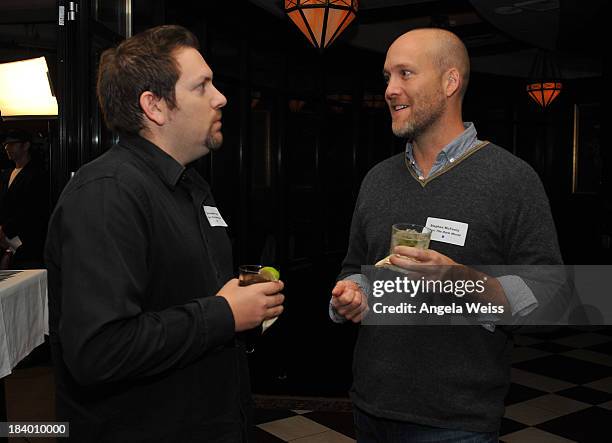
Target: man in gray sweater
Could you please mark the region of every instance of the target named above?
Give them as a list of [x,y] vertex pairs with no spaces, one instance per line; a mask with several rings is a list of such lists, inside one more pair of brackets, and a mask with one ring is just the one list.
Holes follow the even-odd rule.
[[[480,274],[469,266],[486,265],[562,265],[555,229],[546,195],[537,174],[529,165],[493,143],[478,140],[474,125],[462,121],[462,101],[469,80],[469,58],[465,46],[453,33],[438,29],[418,29],[400,36],[388,49],[384,70],[387,87],[385,95],[391,114],[393,134],[408,139],[406,152],[392,157],[375,166],[364,178],[353,216],[348,251],[330,302],[330,316],[335,322],[351,321],[359,324],[368,312],[367,281],[361,273],[361,265],[372,265],[388,255],[391,224],[404,222],[426,225],[429,218],[435,218],[458,228],[460,238],[450,241],[433,234],[430,249],[424,250],[399,245],[390,260],[393,265],[406,268],[422,265],[452,266],[465,276],[477,279]],[[355,348],[351,394],[355,407],[355,422],[358,442],[496,442],[508,387],[512,338],[504,328],[493,326],[362,326]],[[503,307],[509,318],[521,318],[540,305],[532,290],[521,277],[513,274],[487,280],[487,301]]]

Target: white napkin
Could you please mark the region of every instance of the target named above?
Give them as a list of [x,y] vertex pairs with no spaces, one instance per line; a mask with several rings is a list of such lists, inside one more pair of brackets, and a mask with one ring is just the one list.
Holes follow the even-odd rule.
[[275,317],[270,319],[265,320],[262,324],[262,335],[278,318],[279,317]]

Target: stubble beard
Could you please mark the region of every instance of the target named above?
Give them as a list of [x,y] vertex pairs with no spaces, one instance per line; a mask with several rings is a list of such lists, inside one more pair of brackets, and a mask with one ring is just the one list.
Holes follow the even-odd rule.
[[446,110],[446,102],[441,94],[435,96],[423,97],[417,100],[423,104],[412,107],[411,111],[412,115],[410,119],[397,125],[393,124],[392,129],[395,136],[413,141],[430,128],[439,120]]
[[206,148],[210,151],[216,151],[220,149],[223,143],[223,137],[221,133],[219,131],[219,134],[209,134],[206,139],[204,144]]

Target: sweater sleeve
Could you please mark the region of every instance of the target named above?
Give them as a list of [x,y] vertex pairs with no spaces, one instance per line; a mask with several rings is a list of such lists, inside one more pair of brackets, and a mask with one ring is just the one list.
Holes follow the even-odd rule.
[[[568,280],[564,270],[555,226],[548,199],[543,186],[537,174],[531,167],[527,167],[525,173],[517,181],[517,187],[511,198],[513,205],[507,205],[512,211],[508,217],[510,221],[505,228],[505,239],[506,263],[510,265],[508,275],[502,278],[507,283],[512,279],[518,284],[507,284],[503,287],[515,288],[517,293],[507,294],[513,313],[522,316],[532,313],[536,314],[528,317],[543,319],[543,315],[550,322],[559,317],[569,302],[570,293]],[[517,323],[523,322],[517,319]]]
[[[60,293],[49,295],[60,299],[61,313],[57,332],[61,340],[65,364],[79,383],[89,385],[157,374],[173,367],[187,364],[198,358],[205,352],[230,340],[234,334],[234,322],[231,310],[225,299],[211,294],[195,294],[190,302],[154,312],[145,309],[149,281],[148,252],[151,235],[148,228],[146,210],[133,189],[129,189],[113,179],[104,178],[89,183],[63,198],[54,214],[50,225],[49,236],[54,238],[52,251],[47,250],[47,259],[51,275],[54,267],[61,279]],[[95,260],[86,258],[90,255],[95,256]]]
[[[366,277],[361,272],[361,265],[367,263],[367,243],[361,225],[359,209],[363,191],[363,183],[356,203],[351,222],[348,248],[347,253],[343,261],[341,271],[336,281],[345,280],[350,280],[356,282],[368,297]],[[331,320],[337,323],[342,323],[346,321],[343,317],[339,315],[333,307],[330,299],[328,313]]]
[[513,211],[509,216],[509,222],[505,227],[505,239],[506,263],[512,265],[563,265],[559,247],[555,225],[552,216],[549,202],[542,184],[537,174],[530,166],[518,181],[518,187],[511,197],[514,204],[506,206]]
[[360,207],[363,196],[363,191],[365,184],[365,179],[357,199],[352,217],[348,245],[347,253],[342,263],[342,268],[337,280],[341,280],[353,274],[360,274],[362,265],[367,264],[368,247],[361,221]]

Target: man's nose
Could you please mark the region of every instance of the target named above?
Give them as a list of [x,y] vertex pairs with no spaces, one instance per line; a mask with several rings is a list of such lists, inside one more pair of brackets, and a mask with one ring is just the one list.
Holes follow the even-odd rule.
[[215,95],[212,101],[213,108],[218,109],[222,108],[223,107],[227,104],[227,99],[217,88],[213,86],[215,90]]
[[398,95],[399,95],[399,88],[397,85],[397,83],[390,79],[385,90],[385,98],[388,100]]

